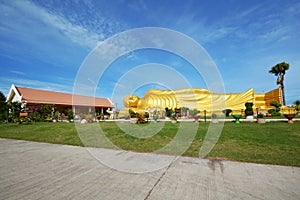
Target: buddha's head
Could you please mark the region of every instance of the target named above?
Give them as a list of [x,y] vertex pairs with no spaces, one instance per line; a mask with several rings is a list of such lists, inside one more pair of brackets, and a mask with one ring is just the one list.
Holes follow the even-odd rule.
[[138,96],[132,95],[126,95],[123,100],[124,106],[128,108],[137,108],[139,106],[140,102],[140,98]]

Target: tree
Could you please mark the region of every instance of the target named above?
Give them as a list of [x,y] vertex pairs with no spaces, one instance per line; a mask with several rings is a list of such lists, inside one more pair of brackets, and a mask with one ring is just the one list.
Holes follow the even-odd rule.
[[279,63],[272,67],[269,71],[269,73],[275,74],[276,77],[277,75],[277,82],[276,80],[277,85],[280,85],[281,87],[282,93],[282,97],[283,105],[286,105],[284,89],[284,78],[286,70],[290,69],[289,68],[289,64],[284,62],[280,62],[282,63]]
[[0,91],[0,121],[5,120],[7,119],[8,115],[8,109],[6,101],[6,98],[4,94]]
[[1,104],[2,102],[6,102],[6,98],[4,94],[0,91],[0,100]]

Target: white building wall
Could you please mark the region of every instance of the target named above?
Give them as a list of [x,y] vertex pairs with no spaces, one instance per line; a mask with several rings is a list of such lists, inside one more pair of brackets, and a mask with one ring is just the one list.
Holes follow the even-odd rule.
[[7,99],[6,101],[10,103],[11,102],[20,102],[21,104],[22,100],[22,97],[18,92],[15,86],[13,84],[10,89],[8,96],[7,94]]

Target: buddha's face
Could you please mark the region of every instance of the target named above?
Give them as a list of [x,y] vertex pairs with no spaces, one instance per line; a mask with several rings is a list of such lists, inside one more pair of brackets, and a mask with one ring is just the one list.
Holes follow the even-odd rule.
[[123,102],[125,107],[131,108],[135,108],[138,107],[140,98],[138,96],[132,95],[126,95],[124,98]]

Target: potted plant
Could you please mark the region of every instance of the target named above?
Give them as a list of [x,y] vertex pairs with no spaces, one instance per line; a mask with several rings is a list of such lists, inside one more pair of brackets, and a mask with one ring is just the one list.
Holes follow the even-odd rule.
[[240,114],[232,114],[232,116],[235,120],[236,125],[237,124],[240,124],[240,118],[242,118],[242,115]]
[[283,111],[284,115],[284,117],[288,119],[288,123],[293,123],[293,117],[294,119],[297,113],[297,110],[295,108],[291,107],[284,107],[282,111]]
[[264,115],[262,113],[258,113],[260,114],[257,114],[257,123],[265,123]]

